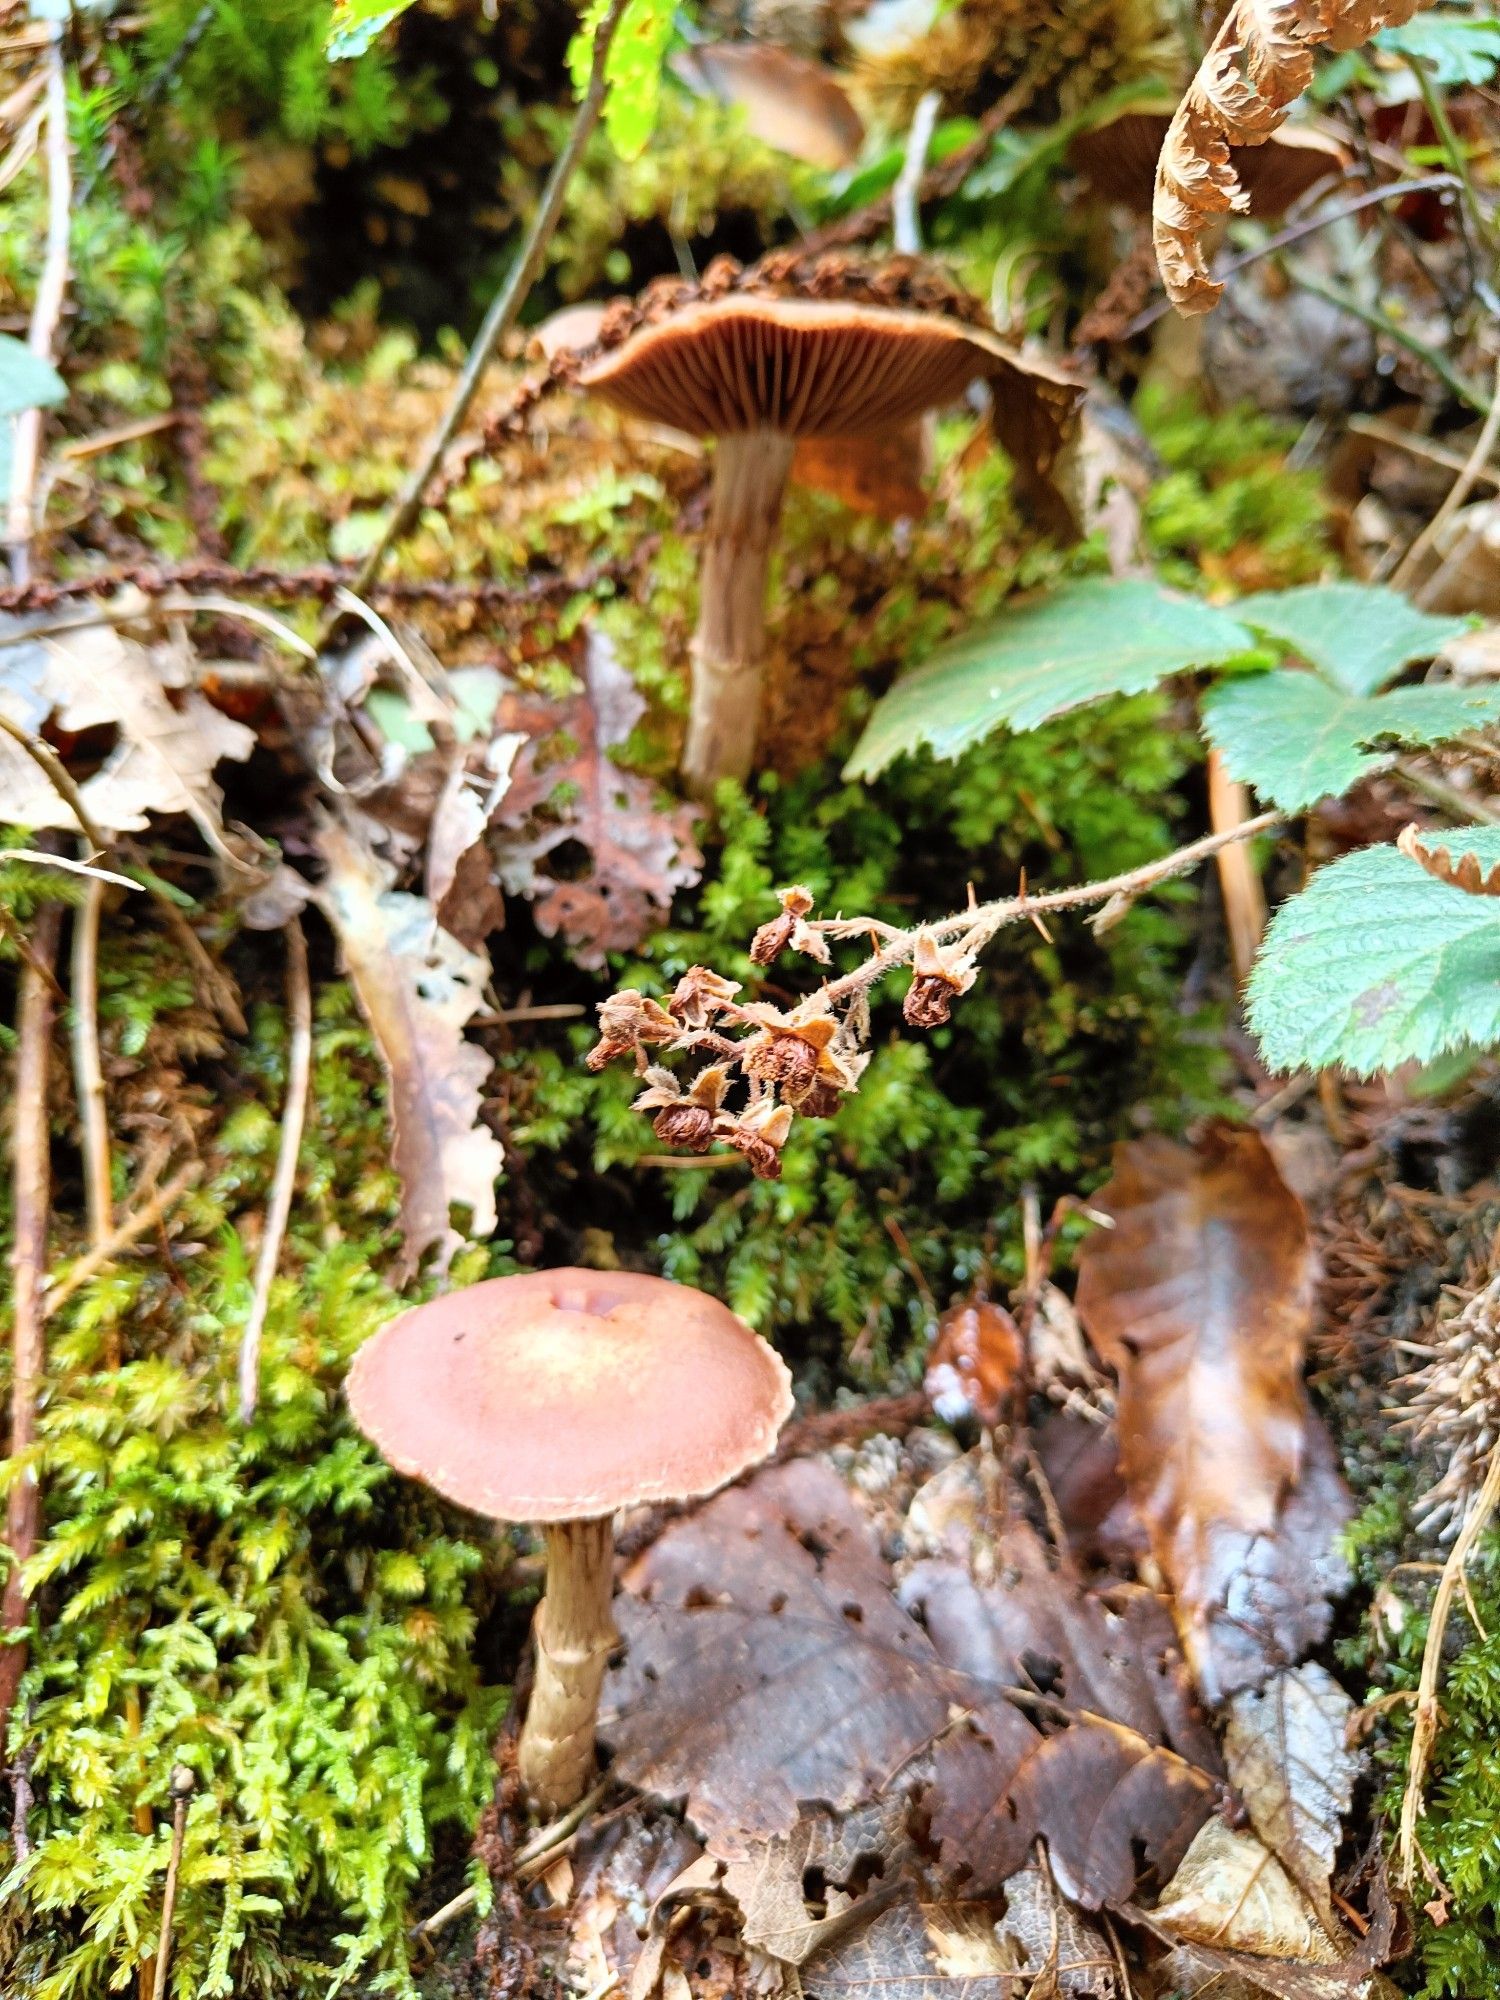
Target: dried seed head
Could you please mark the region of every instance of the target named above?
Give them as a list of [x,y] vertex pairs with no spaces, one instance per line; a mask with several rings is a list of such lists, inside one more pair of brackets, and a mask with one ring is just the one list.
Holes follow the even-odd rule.
[[637,1097],[631,1108],[642,1111],[654,1111],[653,1130],[664,1143],[698,1153],[708,1152],[714,1137],[714,1114],[719,1110],[728,1086],[728,1072],[718,1065],[702,1071],[685,1092],[674,1075],[658,1066],[646,1069],[648,1088]]
[[610,996],[598,1008],[600,1040],[588,1054],[585,1065],[596,1073],[618,1055],[640,1050],[644,1045],[666,1043],[676,1038],[678,1025],[657,1001],[627,988]]
[[667,1005],[671,1016],[685,1027],[700,1031],[709,1026],[718,1014],[732,1007],[741,984],[725,979],[704,966],[693,966],[679,980]]
[[[802,885],[794,885],[779,892],[781,912],[757,930],[750,945],[750,957],[756,965],[769,966],[800,932],[813,941],[812,955],[827,960],[827,951],[820,937],[801,921],[812,909],[814,900],[810,892]],[[809,949],[808,945],[800,944],[798,948]]]
[[747,1074],[769,1085],[780,1086],[791,1100],[810,1087],[817,1074],[829,1075],[829,1050],[838,1026],[831,1014],[813,1014],[805,1019],[781,1015],[769,1007],[753,1006],[745,1010],[746,1018],[760,1027],[762,1031],[745,1044],[744,1067]]
[[795,1101],[797,1111],[804,1116],[821,1119],[832,1117],[838,1111],[844,1092],[828,1078],[815,1077],[802,1096]]
[[793,1110],[768,1095],[736,1118],[721,1116],[715,1120],[714,1135],[745,1156],[757,1179],[779,1179],[781,1172],[781,1154],[793,1122]]
[[903,1004],[903,1017],[910,1026],[930,1028],[949,1021],[953,1000],[973,987],[976,975],[972,959],[954,946],[944,950],[928,932],[918,936],[913,959],[913,979]]
[[654,1132],[663,1143],[699,1154],[708,1152],[714,1140],[714,1116],[711,1110],[684,1100],[660,1109],[652,1122]]

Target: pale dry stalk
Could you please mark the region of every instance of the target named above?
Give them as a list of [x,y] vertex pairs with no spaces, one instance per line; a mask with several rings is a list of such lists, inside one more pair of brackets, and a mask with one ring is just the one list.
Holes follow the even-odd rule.
[[[32,354],[51,363],[67,289],[72,185],[63,36],[65,24],[60,20],[50,24],[45,62],[46,76],[45,120],[48,197],[46,249],[29,325],[27,345]],[[33,498],[40,453],[42,410],[24,410],[14,422],[8,521],[9,554],[13,582],[23,586],[30,578],[30,551],[35,527]]]
[[[1242,841],[1222,848],[1215,857],[1222,897],[1231,958],[1238,986],[1243,987],[1250,975],[1269,916],[1263,889],[1250,849]],[[1210,748],[1207,761],[1207,783],[1210,820],[1215,832],[1230,832],[1251,818],[1248,788],[1230,776],[1220,751]]]
[[70,1034],[84,1173],[86,1212],[90,1246],[94,1248],[108,1240],[113,1228],[112,1169],[106,1094],[101,1056],[98,1017],[98,949],[105,884],[95,876],[88,881],[83,901],[74,913],[71,955],[70,1000],[71,1021]]
[[149,1194],[141,1207],[123,1217],[107,1239],[92,1248],[74,1262],[65,1275],[46,1289],[42,1308],[44,1319],[50,1319],[97,1273],[143,1236],[167,1215],[184,1192],[202,1177],[202,1163],[190,1162],[165,1186]]

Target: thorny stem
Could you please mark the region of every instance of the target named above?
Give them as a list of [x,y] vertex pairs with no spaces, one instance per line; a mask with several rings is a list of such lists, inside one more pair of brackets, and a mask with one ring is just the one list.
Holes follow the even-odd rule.
[[560,218],[569,184],[598,122],[606,93],[606,62],[628,0],[615,0],[595,32],[590,77],[567,139],[549,177],[527,235],[509,275],[487,311],[450,402],[375,545],[361,565],[352,587],[356,596],[363,596],[379,573],[391,548],[414,524],[430,482],[472,404],[485,371],[501,339],[516,323]]
[[922,932],[942,940],[962,936],[965,952],[978,952],[1004,927],[1049,912],[1132,898],[1157,884],[1189,871],[1227,846],[1273,830],[1284,823],[1284,815],[1271,810],[1192,843],[1156,861],[1114,877],[1053,892],[1004,898],[944,917],[917,930],[902,933],[859,968],[822,988],[820,998],[830,1005],[857,997],[893,970],[910,961]]
[[[62,915],[59,905],[49,903],[38,913],[31,940],[36,963],[28,963],[20,981],[12,1131],[12,1370],[9,1453],[22,1461],[36,1440],[39,1393],[45,1361],[42,1300],[51,1184],[47,1090],[48,1061],[56,1013],[55,989],[47,977],[57,955]],[[39,1531],[40,1495],[36,1469],[26,1464],[9,1489],[5,1535],[10,1564],[0,1599],[0,1743],[4,1742],[26,1659],[24,1565],[34,1551]]]
[[239,1417],[245,1427],[253,1421],[258,1403],[261,1342],[270,1296],[291,1211],[309,1090],[312,1040],[312,1003],[305,936],[295,915],[285,926],[289,1028],[290,1033],[286,1091],[279,1152],[256,1265],[251,1307],[242,1336],[239,1359]]
[[[51,25],[46,58],[46,107],[48,210],[45,259],[32,310],[27,344],[32,354],[50,363],[63,308],[68,276],[72,184],[63,39],[64,25],[61,19]],[[40,450],[43,415],[41,408],[24,409],[15,421],[12,450],[8,532],[11,573],[16,585],[26,585],[30,574],[30,549],[35,527],[33,498]]]

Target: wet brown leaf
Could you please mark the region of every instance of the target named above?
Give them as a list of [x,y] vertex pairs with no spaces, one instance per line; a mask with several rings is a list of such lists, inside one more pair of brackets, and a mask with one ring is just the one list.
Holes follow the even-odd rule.
[[1216,1126],[1195,1149],[1155,1137],[1117,1148],[1113,1177],[1093,1200],[1114,1222],[1085,1241],[1080,1259],[1078,1308],[1100,1354],[1118,1372],[1121,1461],[1128,1488],[1145,1521],[1157,1562],[1173,1591],[1185,1645],[1202,1691],[1215,1704],[1240,1687],[1259,1684],[1276,1665],[1297,1659],[1328,1629],[1328,1599],[1345,1576],[1332,1545],[1350,1505],[1324,1435],[1308,1406],[1300,1372],[1310,1316],[1315,1259],[1305,1214],[1258,1134]]
[[[496,721],[498,729],[528,739],[515,758],[509,786],[496,814],[501,879],[508,890],[533,900],[537,925],[545,936],[563,935],[583,968],[599,968],[610,950],[632,950],[662,919],[676,889],[697,882],[703,858],[692,836],[696,810],[684,804],[662,811],[650,781],[619,768],[608,754],[625,742],[646,707],[608,640],[594,632],[587,639],[582,692],[561,705],[513,688],[503,696]],[[573,873],[568,851],[586,849],[587,864]]]
[[1025,2000],[1121,2000],[1116,1958],[1103,1932],[1062,1898],[1044,1864],[1035,1860],[1005,1884],[1005,1913],[996,1926],[1002,1938],[1014,1942],[1029,1983]]
[[366,823],[350,810],[317,826],[314,841],[327,869],[316,900],[334,930],[361,1011],[369,1025],[388,1078],[393,1158],[401,1184],[402,1268],[409,1274],[429,1248],[438,1244],[443,1265],[460,1240],[451,1225],[450,1206],[468,1207],[472,1234],[487,1237],[497,1226],[495,1186],[504,1158],[500,1143],[480,1121],[481,1095],[493,1063],[484,1050],[464,1038],[464,1026],[480,1007],[490,968],[486,956],[466,950],[437,926],[431,905],[421,897],[391,890],[395,871],[374,852]]
[[989,1300],[967,1299],[950,1306],[940,1317],[926,1363],[923,1386],[937,1414],[949,1423],[972,1416],[988,1427],[998,1424],[1009,1408],[1021,1377],[1025,1358],[1022,1338],[1013,1316],[1002,1306]]

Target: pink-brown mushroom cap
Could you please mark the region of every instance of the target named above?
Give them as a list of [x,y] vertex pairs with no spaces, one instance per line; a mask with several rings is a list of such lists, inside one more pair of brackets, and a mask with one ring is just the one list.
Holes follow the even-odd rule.
[[487,1281],[407,1311],[376,1333],[357,1354],[346,1387],[354,1419],[392,1465],[465,1507],[493,1519],[536,1523],[594,1518],[634,1504],[685,1499],[713,1491],[767,1456],[792,1406],[789,1371],[778,1355],[721,1303],[692,1288],[649,1276],[565,1268]]

